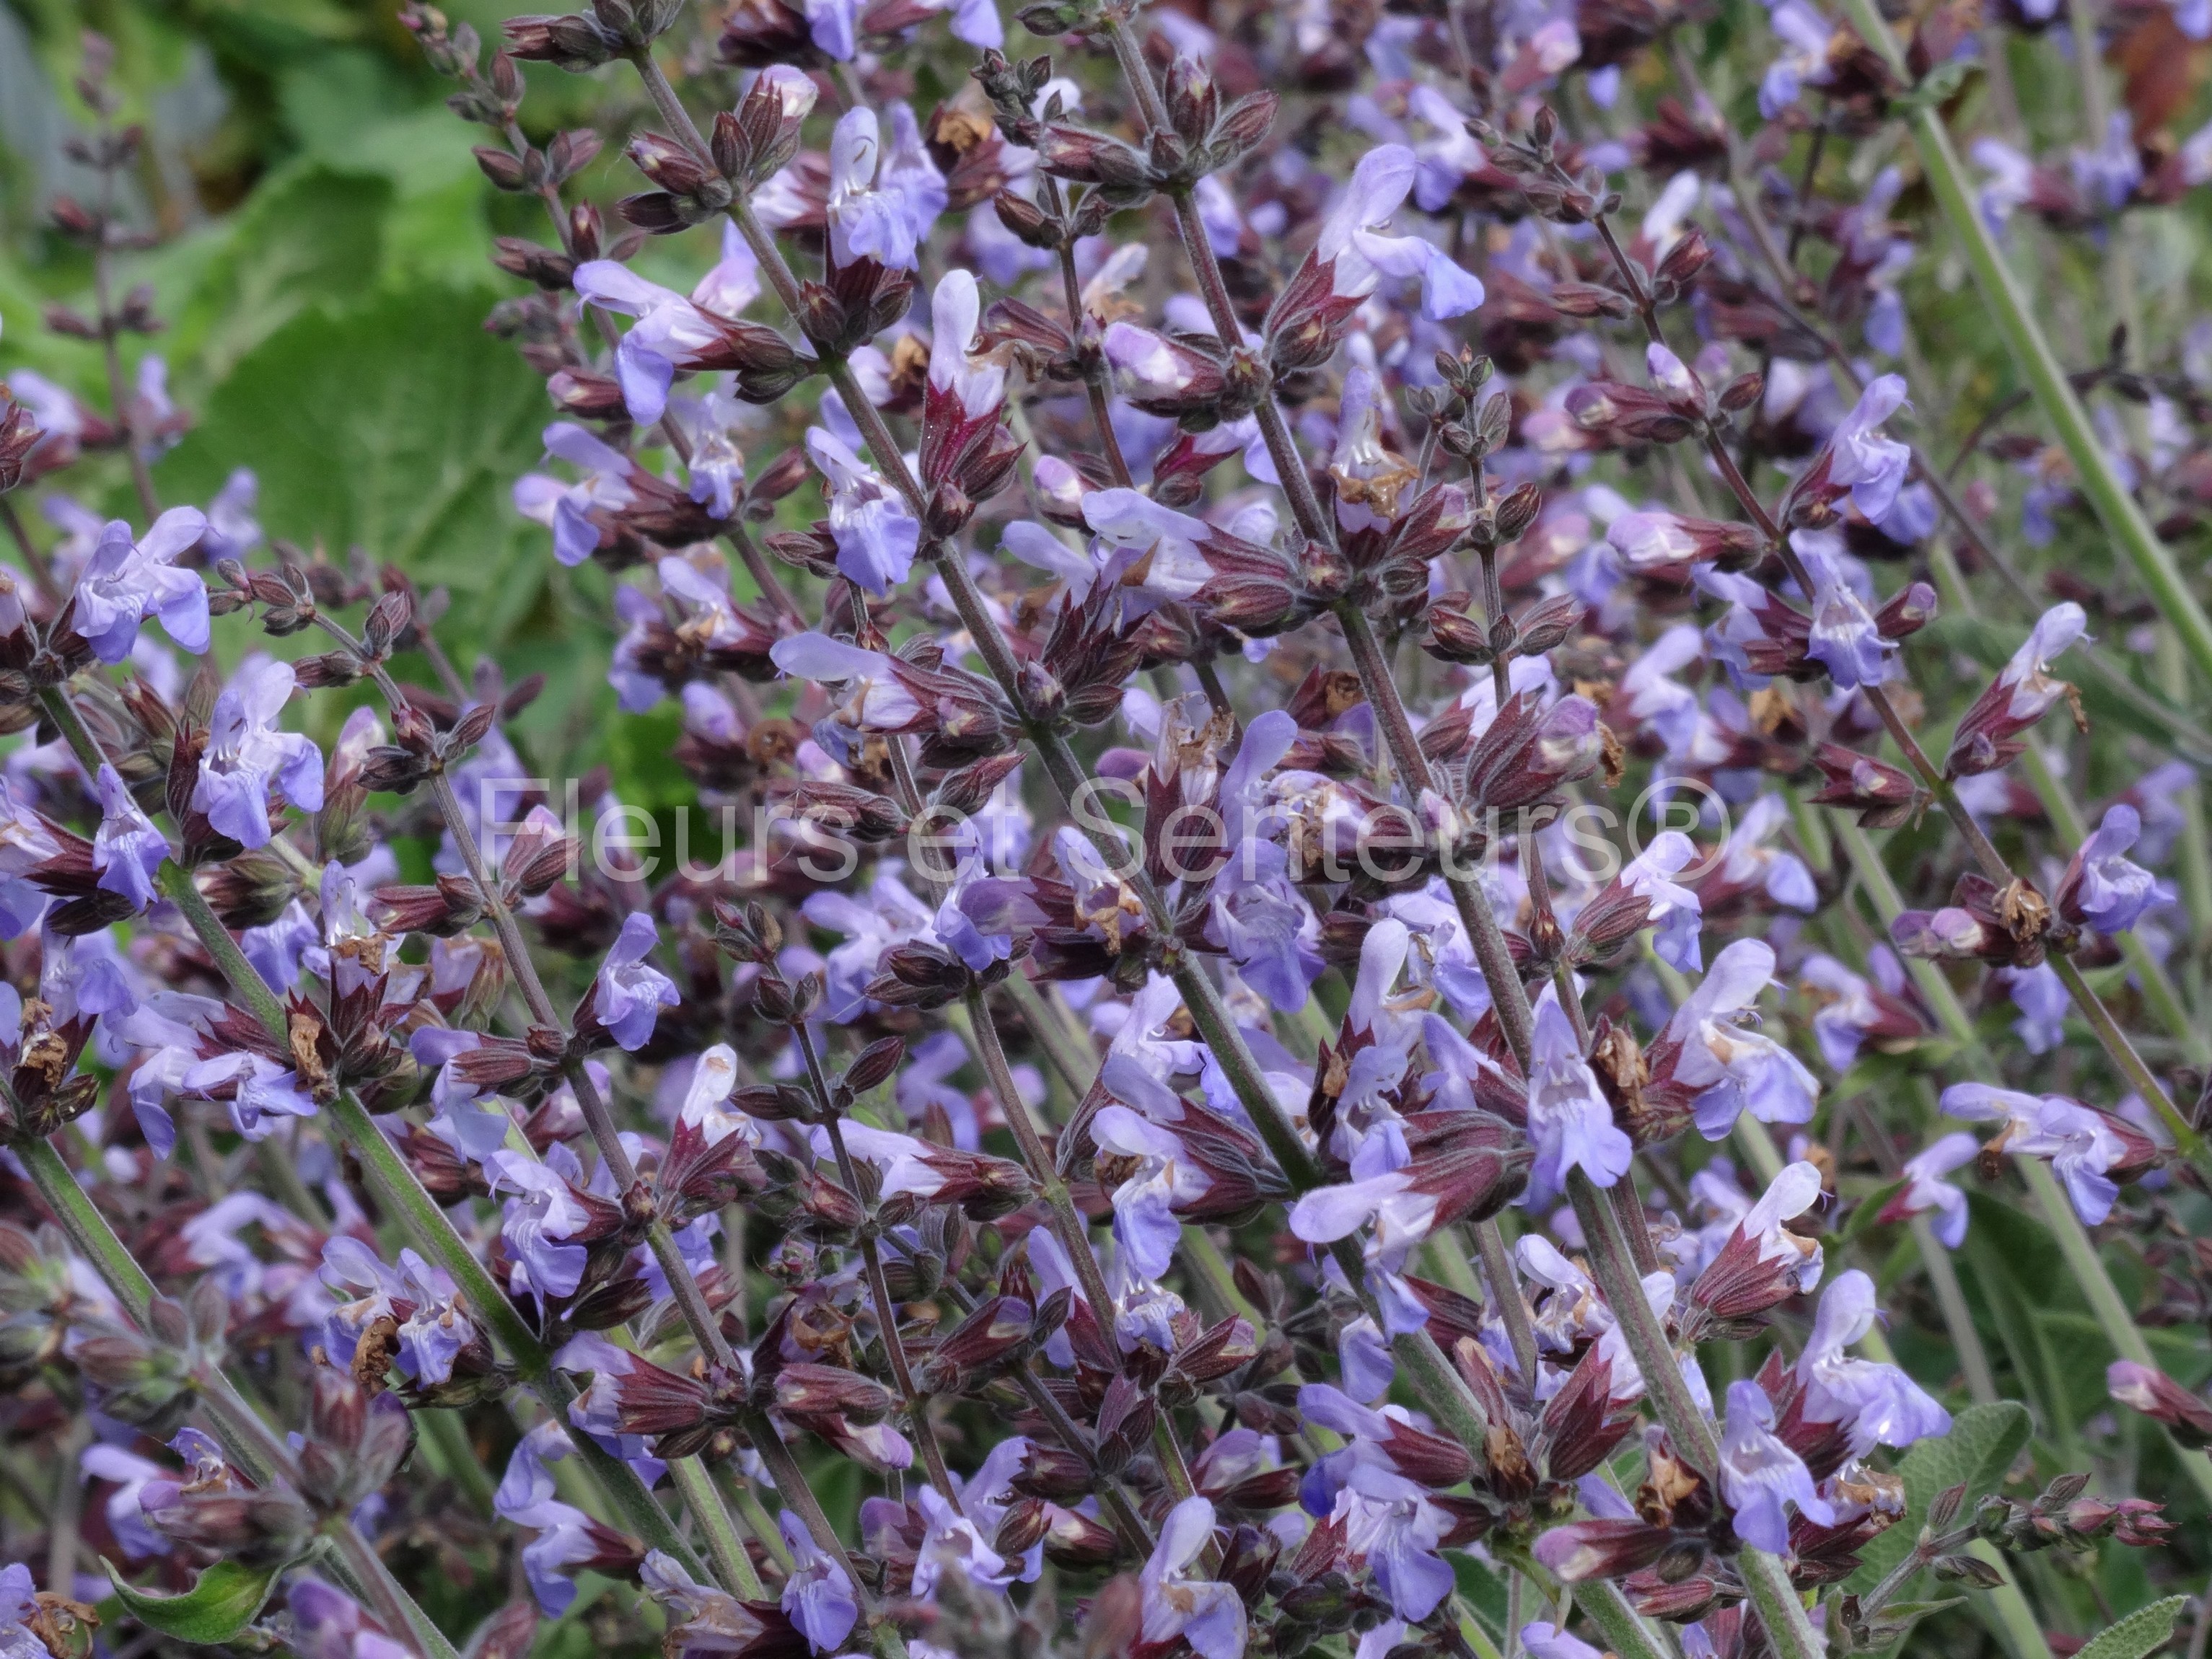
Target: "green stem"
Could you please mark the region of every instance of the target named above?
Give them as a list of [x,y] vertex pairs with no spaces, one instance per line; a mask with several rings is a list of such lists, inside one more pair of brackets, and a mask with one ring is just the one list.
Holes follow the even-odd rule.
[[459,1413],[454,1410],[425,1409],[416,1412],[415,1419],[425,1442],[434,1449],[448,1477],[455,1482],[480,1516],[491,1516],[495,1511],[495,1485],[468,1438]]
[[[149,1329],[149,1314],[158,1291],[48,1140],[26,1139],[15,1148],[76,1253],[85,1257],[140,1329]],[[397,1638],[412,1635],[428,1659],[459,1659],[451,1644],[393,1578],[383,1562],[343,1516],[326,1522],[326,1534],[337,1553],[339,1576],[350,1593],[376,1608]],[[210,1370],[196,1374],[194,1383],[226,1456],[258,1486],[297,1483],[289,1452],[228,1378]]]
[[[1709,1480],[1717,1480],[1720,1451],[1711,1425],[1692,1397],[1670,1343],[1650,1307],[1627,1245],[1609,1204],[1584,1173],[1577,1169],[1569,1177],[1569,1195],[1585,1236],[1592,1270],[1644,1378],[1646,1393],[1670,1437],[1675,1453]],[[1740,1573],[1763,1619],[1771,1644],[1781,1659],[1822,1659],[1824,1649],[1779,1559],[1747,1547],[1738,1558]]]
[[794,1564],[776,1522],[750,1484],[726,1462],[712,1467],[711,1474],[726,1504],[740,1516],[780,1570],[787,1574]]
[[1605,1638],[1607,1649],[1620,1659],[1671,1659],[1667,1649],[1615,1583],[1608,1579],[1595,1579],[1577,1584],[1577,1603]]
[[708,1552],[720,1579],[744,1600],[763,1600],[766,1592],[742,1540],[738,1534],[706,1466],[697,1458],[682,1458],[670,1463],[671,1479],[690,1514],[705,1536]]
[[[2044,1220],[2088,1301],[2098,1324],[2118,1356],[2155,1370],[2160,1369],[2130,1308],[2112,1279],[2095,1246],[2050,1168],[2039,1158],[2014,1159]],[[2174,1452],[2192,1484],[2209,1504],[2212,1504],[2212,1463],[2203,1452],[2174,1445]]]
[[[1939,112],[1931,104],[1917,109],[1907,118],[1929,183],[1942,214],[1961,246],[1976,283],[2016,366],[2075,467],[2081,488],[2114,544],[2135,569],[2201,672],[2212,677],[2212,623],[2180,570],[2118,473],[2087,415],[1981,216],[1969,181]],[[1899,45],[1873,0],[1845,0],[1845,9],[1857,32],[1908,83],[1913,79]]]

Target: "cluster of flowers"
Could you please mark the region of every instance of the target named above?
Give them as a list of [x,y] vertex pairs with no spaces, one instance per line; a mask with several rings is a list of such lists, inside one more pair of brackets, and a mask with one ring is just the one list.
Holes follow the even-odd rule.
[[[467,1638],[471,1654],[522,1654],[539,1620],[578,1611],[677,1656],[1317,1653],[1760,1656],[1881,1649],[1933,1615],[1971,1652],[1973,1612],[1899,1599],[1923,1571],[1983,1590],[2012,1649],[2079,1620],[2054,1580],[2027,1604],[2006,1555],[2153,1546],[2168,1573],[2162,1511],[2121,1484],[2212,1502],[2212,1407],[2158,1367],[2088,1229],[2143,1250],[2160,1279],[2141,1323],[2201,1324],[2212,1304],[2196,1072],[2203,818],[2190,760],[2106,744],[2094,830],[2069,793],[2062,658],[2185,757],[2212,745],[2122,654],[2205,623],[2180,582],[2144,616],[2077,570],[2054,577],[1985,670],[1925,637],[1940,609],[2027,594],[2002,544],[2081,528],[2110,480],[1984,427],[1974,447],[2037,473],[2013,510],[1984,479],[1960,496],[1908,441],[1905,179],[1823,149],[1929,112],[2033,8],[1983,38],[1938,7],[1903,52],[1781,0],[1751,143],[1703,91],[1692,15],[1650,2],[1195,12],[1042,0],[1018,20],[1066,55],[1014,61],[991,0],[744,0],[711,21],[665,0],[599,0],[586,13],[513,20],[499,52],[424,5],[404,11],[499,189],[541,198],[555,241],[496,246],[528,291],[496,311],[558,411],[514,507],[615,580],[614,695],[632,713],[674,699],[702,805],[743,804],[761,831],[707,878],[603,856],[611,788],[564,823],[508,735],[533,688],[453,672],[404,570],[336,565],[264,537],[247,471],[205,507],[160,506],[153,464],[181,425],[150,355],[102,413],[28,372],[8,381],[0,487],[37,486],[57,535],[0,573],[1,921],[1,1358],[9,1438],[60,1461],[35,1550],[0,1576],[9,1659],[77,1659],[127,1621],[181,1641],[276,1640],[314,1659],[453,1659],[450,1562],[527,1587]],[[2111,1398],[2166,1431],[2094,1468],[1924,1491],[1905,1452],[1979,1413],[1971,1474],[2026,1391],[2056,1382],[2051,1446],[2089,1442],[2034,1310],[1954,1269],[1981,1218],[2051,1242],[2112,1352]],[[1990,138],[1981,211],[2113,236],[2205,171],[2124,114],[2069,193]],[[2212,477],[2200,380],[2119,364],[2087,379],[2118,490],[2179,514]],[[523,61],[599,73],[649,101],[618,233],[574,191],[599,135],[525,136]],[[142,512],[104,521],[46,485],[112,452]],[[95,54],[87,166],[133,164]],[[138,296],[56,325],[110,343],[159,325]],[[108,214],[65,203],[58,221],[106,266],[132,239]],[[688,294],[633,268],[648,235],[698,252]],[[296,699],[327,692],[351,708],[328,752],[294,727]],[[218,622],[320,651],[213,659]],[[1607,864],[1587,826],[1648,827],[1632,799],[1673,823]],[[923,64],[953,91],[924,120],[903,98]],[[2187,7],[2129,27],[2205,33]]]

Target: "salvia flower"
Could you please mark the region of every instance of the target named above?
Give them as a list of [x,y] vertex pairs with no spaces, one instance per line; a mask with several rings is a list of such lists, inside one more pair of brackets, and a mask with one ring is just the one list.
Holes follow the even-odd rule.
[[178,567],[175,562],[203,542],[208,525],[204,515],[197,508],[175,507],[161,514],[142,540],[136,540],[127,522],[114,520],[104,526],[73,597],[73,626],[101,662],[113,665],[131,655],[143,620],[156,617],[176,645],[196,654],[206,652],[210,643],[210,611],[205,586],[197,572]]
[[864,106],[848,111],[838,121],[831,139],[828,220],[832,258],[841,266],[865,258],[892,268],[915,269],[918,246],[949,201],[944,177],[927,155],[912,112],[902,104],[891,106],[891,145],[884,149],[876,112]]
[[269,810],[271,790],[280,791],[287,802],[301,811],[314,812],[323,805],[324,763],[321,751],[308,737],[280,730],[276,723],[296,684],[291,665],[258,656],[246,662],[216,702],[207,745],[192,797],[193,808],[205,814],[215,829],[250,850],[266,846],[272,833]]
[[651,1038],[661,1010],[678,1006],[682,998],[673,981],[647,961],[659,939],[652,917],[635,913],[626,920],[616,941],[605,957],[593,984],[592,1015],[617,1047],[633,1052]]
[[2143,913],[2163,901],[2160,885],[2152,872],[2124,857],[2141,836],[2141,818],[2134,808],[2123,803],[2109,807],[2100,826],[2075,854],[2053,896],[2055,906],[2065,920],[2111,936],[2132,929]]
[[1147,1642],[1164,1644],[1181,1638],[1204,1659],[1239,1659],[1246,1649],[1247,1621],[1242,1600],[1231,1586],[1201,1578],[1190,1570],[1213,1535],[1215,1512],[1212,1502],[1195,1495],[1177,1503],[1159,1530],[1158,1545],[1141,1572],[1143,1636]]
[[102,809],[101,821],[94,838],[92,859],[100,889],[127,899],[134,909],[144,910],[156,897],[153,877],[169,854],[168,842],[137,805],[112,764],[101,765],[94,783]]
[[1903,1165],[1904,1186],[1885,1205],[1879,1218],[1889,1222],[1933,1212],[1932,1231],[1946,1249],[1955,1249],[1963,1243],[1970,1218],[1966,1194],[1942,1177],[1971,1162],[1980,1150],[1973,1137],[1964,1132],[1953,1132],[1942,1136]]
[[2084,635],[2087,619],[2081,606],[2069,600],[2046,611],[1991,685],[1984,690],[1959,723],[1946,763],[1946,776],[1954,779],[1991,771],[2008,763],[2024,750],[2019,735],[2037,723],[2056,702],[2074,696],[2072,686],[2050,674],[2049,662]]
[[2084,1224],[2101,1224],[2110,1214],[2122,1180],[2133,1177],[2158,1160],[2158,1146],[2125,1121],[2061,1095],[2034,1096],[1979,1083],[1954,1084],[1943,1091],[1941,1106],[1948,1115],[1974,1121],[1995,1121],[2005,1126],[1991,1146],[2015,1155],[2047,1160]]
[[1852,1268],[1838,1275],[1822,1294],[1812,1335],[1797,1362],[1797,1376],[1805,1393],[1804,1414],[1811,1421],[1845,1424],[1854,1455],[1863,1455],[1876,1445],[1899,1448],[1948,1432],[1950,1415],[1894,1364],[1853,1358],[1846,1351],[1871,1330],[1876,1316],[1875,1283],[1864,1272]]
[[1805,1462],[1775,1433],[1776,1415],[1773,1403],[1757,1381],[1739,1380],[1729,1384],[1720,1441],[1719,1484],[1721,1493],[1733,1511],[1733,1523],[1739,1536],[1752,1546],[1779,1555],[1789,1553],[1790,1510],[1820,1525],[1834,1524],[1835,1510],[1820,1493]]
[[1745,1109],[1763,1122],[1802,1123],[1811,1120],[1820,1087],[1802,1062],[1775,1039],[1745,1029],[1742,1021],[1757,1018],[1753,1006],[1760,992],[1773,981],[1774,951],[1761,940],[1744,939],[1722,951],[1702,981],[1671,1018],[1666,1036],[1682,1046],[1673,1072],[1676,1079],[1693,1091],[1692,1108],[1699,1130],[1709,1139],[1722,1139]]

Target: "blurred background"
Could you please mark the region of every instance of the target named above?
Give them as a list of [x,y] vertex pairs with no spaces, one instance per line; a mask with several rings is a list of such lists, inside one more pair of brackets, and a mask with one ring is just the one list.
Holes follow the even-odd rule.
[[[661,810],[694,793],[669,760],[676,711],[614,722],[604,675],[612,618],[601,572],[562,570],[548,555],[545,532],[512,510],[511,483],[536,464],[550,411],[541,380],[484,322],[499,301],[524,290],[488,262],[494,233],[543,234],[538,203],[495,192],[471,158],[479,131],[454,118],[391,0],[147,0],[134,4],[3,0],[0,25],[0,377],[29,368],[105,407],[108,399],[98,344],[55,335],[40,320],[49,303],[89,305],[90,258],[48,224],[58,198],[94,198],[98,177],[64,155],[64,137],[91,125],[75,87],[88,28],[112,40],[124,119],[148,133],[125,212],[155,243],[118,259],[123,285],[148,284],[163,331],[122,342],[135,374],[161,375],[185,428],[154,470],[163,502],[206,504],[238,466],[253,469],[266,531],[343,561],[354,545],[452,594],[441,633],[465,672],[480,649],[500,653],[514,678],[542,670],[549,684],[522,729],[578,768],[609,763],[629,799]],[[122,459],[103,455],[14,498],[40,546],[54,539],[57,489],[99,514],[137,516]],[[576,124],[623,83],[535,70],[524,118],[534,137]],[[463,0],[447,10],[495,42],[507,7]],[[611,149],[580,185],[604,204],[624,190]],[[690,262],[688,248],[647,256]]]

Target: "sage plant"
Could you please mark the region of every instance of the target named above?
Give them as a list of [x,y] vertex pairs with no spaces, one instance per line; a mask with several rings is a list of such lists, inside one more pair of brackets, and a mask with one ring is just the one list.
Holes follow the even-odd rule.
[[[441,646],[442,605],[388,549],[307,553],[258,515],[253,454],[206,503],[164,503],[161,455],[192,418],[167,397],[151,293],[116,288],[143,236],[117,206],[140,147],[88,43],[75,154],[103,189],[54,216],[89,252],[94,295],[48,325],[101,345],[106,398],[16,372],[0,422],[0,484],[18,563],[0,572],[0,902],[6,1566],[0,1593],[9,1659],[227,1644],[329,1659],[522,1656],[562,1636],[681,1656],[1778,1656],[1910,1650],[2141,1659],[2192,1621],[2212,1492],[2204,956],[2212,895],[2200,786],[2212,625],[2173,546],[2200,533],[2212,398],[2206,325],[2136,287],[2136,252],[2201,214],[2212,142],[2128,66],[2212,34],[2202,6],[2072,2],[2064,53],[2053,4],[1823,11],[1601,0],[1566,7],[957,0],[599,0],[481,35],[419,3],[398,12],[514,212],[488,253],[515,286],[486,321],[544,380],[544,463],[503,484],[552,559],[610,594],[613,720],[673,708],[710,863],[639,847],[617,787],[525,730],[538,684]],[[2110,280],[2068,302],[2110,349],[2069,366],[2021,290],[2081,249]],[[2025,65],[2072,87],[2082,142],[2041,161],[2012,84]],[[537,124],[528,64],[588,76],[595,125]],[[2008,353],[1993,372],[1945,337],[1963,269]]]

